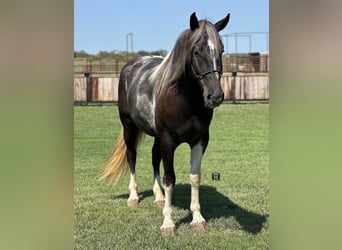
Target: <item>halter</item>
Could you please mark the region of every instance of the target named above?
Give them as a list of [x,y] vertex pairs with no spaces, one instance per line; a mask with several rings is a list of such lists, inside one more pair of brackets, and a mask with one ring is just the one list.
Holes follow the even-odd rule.
[[222,76],[222,71],[217,69],[216,69],[209,71],[208,71],[204,73],[197,74],[193,67],[192,60],[192,56],[191,59],[191,63],[190,61],[191,68],[195,77],[199,80],[203,79],[203,78],[209,74],[217,72],[220,75],[218,76]]
[[217,72],[221,77],[222,75],[222,71],[218,70],[215,70],[209,71],[205,73],[199,74],[199,75],[196,73],[195,72],[192,66],[193,65],[191,65],[193,72],[196,78],[200,80],[204,78],[206,75]]

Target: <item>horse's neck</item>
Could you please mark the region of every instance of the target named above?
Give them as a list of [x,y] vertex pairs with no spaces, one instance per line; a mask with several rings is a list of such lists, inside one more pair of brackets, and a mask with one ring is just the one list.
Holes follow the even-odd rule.
[[182,92],[189,103],[192,106],[194,110],[198,110],[200,112],[206,112],[209,110],[204,107],[203,91],[198,82],[194,79],[190,77],[187,77],[183,76],[181,80]]

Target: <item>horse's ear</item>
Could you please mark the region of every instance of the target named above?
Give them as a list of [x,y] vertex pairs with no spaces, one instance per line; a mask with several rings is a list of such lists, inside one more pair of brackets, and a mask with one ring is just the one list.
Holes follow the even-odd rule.
[[190,27],[192,31],[193,31],[198,28],[199,28],[199,24],[198,20],[196,16],[196,12],[193,12],[190,18]]
[[218,32],[224,29],[228,23],[228,22],[230,18],[230,12],[225,18],[219,21],[214,25],[217,31]]

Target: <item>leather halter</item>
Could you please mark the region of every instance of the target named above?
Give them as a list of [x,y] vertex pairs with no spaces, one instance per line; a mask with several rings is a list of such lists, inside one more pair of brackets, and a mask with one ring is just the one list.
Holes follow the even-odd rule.
[[204,78],[206,75],[217,72],[220,76],[222,75],[222,71],[218,70],[214,70],[199,74],[199,75],[196,73],[195,72],[192,66],[193,65],[191,65],[193,72],[196,78],[200,80]]
[[209,74],[217,72],[220,75],[218,76],[222,76],[222,71],[217,69],[215,69],[208,71],[204,73],[197,74],[193,67],[192,60],[192,56],[191,59],[191,63],[190,61],[191,68],[195,77],[200,80],[202,79]]

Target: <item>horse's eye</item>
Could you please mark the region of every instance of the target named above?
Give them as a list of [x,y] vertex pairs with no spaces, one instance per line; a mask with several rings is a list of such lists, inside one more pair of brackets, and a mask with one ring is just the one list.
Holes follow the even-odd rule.
[[199,56],[199,52],[197,51],[198,50],[194,51],[194,54],[197,56]]

